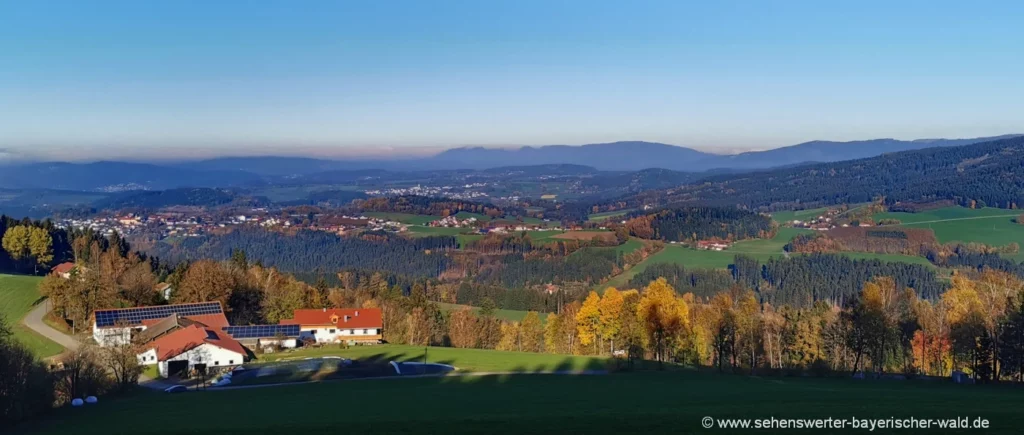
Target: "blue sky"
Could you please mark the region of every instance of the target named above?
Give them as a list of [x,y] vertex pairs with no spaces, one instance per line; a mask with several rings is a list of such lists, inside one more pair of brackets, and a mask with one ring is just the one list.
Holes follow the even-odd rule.
[[68,159],[234,154],[371,155],[393,153],[409,154],[462,145],[576,144],[622,140],[650,140],[714,150],[763,149],[819,139],[970,137],[1023,132],[1024,54],[1024,4],[1015,1],[701,2],[677,1],[279,1],[0,1],[0,150],[21,155],[61,156]]

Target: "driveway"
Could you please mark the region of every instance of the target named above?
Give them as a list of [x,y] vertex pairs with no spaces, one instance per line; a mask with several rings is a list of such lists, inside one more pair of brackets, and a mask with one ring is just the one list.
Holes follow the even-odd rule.
[[50,303],[47,299],[33,308],[23,319],[23,323],[30,329],[59,344],[68,350],[76,350],[81,344],[73,337],[51,327],[43,321],[44,316],[50,311]]

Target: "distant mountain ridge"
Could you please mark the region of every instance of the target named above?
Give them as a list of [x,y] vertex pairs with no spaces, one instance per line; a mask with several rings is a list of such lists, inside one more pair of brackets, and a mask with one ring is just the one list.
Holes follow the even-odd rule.
[[[295,183],[337,183],[369,178],[385,178],[392,172],[462,170],[527,171],[532,173],[541,170],[565,174],[580,174],[591,170],[625,172],[659,169],[690,173],[725,173],[785,167],[811,163],[825,163],[878,156],[887,153],[937,147],[959,146],[1021,136],[1005,135],[991,138],[902,140],[882,139],[846,142],[814,141],[770,150],[727,155],[712,154],[689,148],[661,143],[636,141],[580,145],[531,146],[511,149],[471,147],[450,149],[431,157],[421,158],[396,157],[390,160],[335,160],[304,157],[227,157],[179,163],[138,163],[107,161],[88,163],[47,162],[10,164],[0,167],[0,187],[30,189],[65,189],[83,191],[158,190],[186,187],[232,187],[290,180]],[[632,184],[645,185],[687,180],[689,176],[651,172],[628,180]]]
[[497,149],[477,147],[458,148],[447,150],[427,160],[433,163],[443,162],[454,167],[480,169],[499,165],[504,166],[570,163],[589,166],[602,170],[631,171],[654,168],[693,172],[700,172],[716,169],[763,169],[809,163],[823,163],[877,156],[886,153],[936,147],[959,146],[1020,136],[1015,134],[992,137],[961,139],[926,139],[907,141],[892,139],[878,139],[846,142],[814,141],[763,151],[748,152],[732,155],[722,155],[704,152],[689,148],[661,143],[636,141],[581,145],[577,146],[557,145],[508,149]]

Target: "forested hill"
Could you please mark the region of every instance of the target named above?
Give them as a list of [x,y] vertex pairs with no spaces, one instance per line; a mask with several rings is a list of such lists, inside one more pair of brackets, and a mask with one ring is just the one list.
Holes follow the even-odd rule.
[[669,241],[691,241],[717,239],[733,241],[745,239],[769,237],[774,229],[772,222],[767,216],[735,208],[713,207],[682,207],[649,212],[632,212],[625,226],[631,235],[639,238]]
[[735,206],[773,210],[870,201],[879,196],[884,196],[887,203],[938,200],[952,200],[963,206],[984,206],[1010,208],[1024,203],[1024,136],[957,147],[934,148],[888,154],[877,157],[841,162],[817,164],[759,172],[713,176],[693,183],[670,189],[645,192],[608,203],[635,207],[642,204],[694,203]]
[[227,235],[188,238],[175,243],[161,242],[151,249],[150,253],[172,263],[202,259],[228,260],[234,251],[245,251],[250,261],[289,272],[324,272],[330,274],[343,269],[379,270],[410,277],[433,277],[444,271],[450,260],[441,252],[429,252],[455,248],[458,244],[454,237],[429,237],[410,239],[387,233],[374,233],[353,237],[341,237],[330,233],[314,231],[299,231],[295,236],[258,229],[235,230]]

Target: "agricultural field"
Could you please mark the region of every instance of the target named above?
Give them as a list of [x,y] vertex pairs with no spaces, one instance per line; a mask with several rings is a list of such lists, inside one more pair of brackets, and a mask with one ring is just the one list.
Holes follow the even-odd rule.
[[491,219],[490,217],[479,213],[474,213],[463,211],[461,211],[455,214],[456,218],[464,220],[464,219],[475,218],[480,221],[490,221]]
[[[598,287],[599,292],[609,287],[624,288],[634,275],[641,272],[651,265],[661,263],[678,263],[693,268],[727,268],[737,254],[747,255],[763,262],[773,257],[783,255],[783,247],[796,235],[812,231],[803,229],[782,227],[778,229],[776,236],[771,239],[763,239],[740,241],[724,251],[699,250],[679,245],[666,245],[664,249],[650,256],[644,261]],[[932,264],[922,257],[893,254],[883,254],[852,252],[841,253],[855,259],[876,259],[892,262],[903,262],[926,265]]]
[[445,236],[456,236],[465,233],[470,233],[475,230],[471,228],[447,227],[433,227],[418,225],[411,225],[407,227],[407,234],[412,237]]
[[556,241],[551,239],[565,232],[563,231],[553,231],[555,230],[547,231],[532,230],[526,232],[534,242],[542,242],[546,243]]
[[[882,219],[897,219],[901,221],[901,227],[931,229],[941,243],[958,242],[977,242],[996,247],[1014,242],[1024,246],[1024,226],[1013,221],[1023,212],[1019,210],[1012,210],[992,208],[972,209],[957,207],[948,207],[917,213],[893,212],[880,213],[873,216],[876,222]],[[1018,261],[1024,261],[1024,251],[1007,257]]]
[[412,361],[423,362],[426,349],[426,362],[449,364],[456,367],[459,372],[535,372],[605,370],[611,368],[615,361],[607,357],[561,355],[557,354],[503,351],[480,349],[463,349],[447,347],[428,347],[405,345],[384,344],[378,345],[355,346],[344,349],[333,347],[312,348],[280,353],[261,355],[259,361],[278,361],[288,359],[299,359],[328,356],[336,356],[355,360],[370,361],[382,360],[389,361]]
[[[111,434],[124,427],[132,434],[278,434],[330,432],[340,427],[351,433],[486,433],[490,434],[559,433],[630,433],[661,434],[734,433],[721,428],[703,429],[702,418],[862,419],[917,418],[947,419],[961,417],[988,419],[990,426],[983,433],[1016,434],[1024,423],[1024,396],[1015,389],[996,386],[969,386],[938,382],[892,381],[727,375],[691,370],[671,370],[576,376],[530,374],[377,379],[312,383],[273,387],[167,394],[151,392],[107,400],[82,408],[64,408],[41,420],[15,429],[15,433],[66,434],[71,427],[76,434]],[[347,397],[358,397],[361,403],[378,405],[355,408],[338,405]],[[782,429],[753,431],[775,435],[794,432]],[[227,418],[202,418],[212,411]],[[870,433],[901,433],[876,428]],[[954,433],[935,429],[921,432]],[[841,433],[824,429],[821,433]]]
[[598,213],[593,214],[589,215],[587,220],[591,222],[597,222],[606,220],[610,218],[616,217],[623,216],[634,210],[633,208],[628,208],[630,209],[625,209],[613,211]]
[[8,275],[0,274],[0,310],[6,321],[12,328],[15,338],[22,342],[39,357],[43,358],[59,354],[63,349],[60,345],[51,341],[29,329],[21,323],[22,318],[29,312],[40,298],[38,287],[41,278],[32,276]]
[[567,231],[553,236],[554,239],[587,241],[596,240],[615,241],[615,235],[610,231]]
[[412,214],[408,213],[382,212],[365,212],[361,214],[368,217],[372,217],[394,221],[407,224],[418,225],[425,225],[430,222],[441,219],[441,216]]
[[[505,320],[512,321],[521,321],[526,316],[527,311],[518,310],[496,309],[495,312],[495,317]],[[468,307],[472,309],[474,313],[479,314],[480,308],[466,305],[445,303],[439,303],[440,308],[442,311],[447,312],[458,310]],[[546,314],[544,313],[539,313],[542,321]]]

